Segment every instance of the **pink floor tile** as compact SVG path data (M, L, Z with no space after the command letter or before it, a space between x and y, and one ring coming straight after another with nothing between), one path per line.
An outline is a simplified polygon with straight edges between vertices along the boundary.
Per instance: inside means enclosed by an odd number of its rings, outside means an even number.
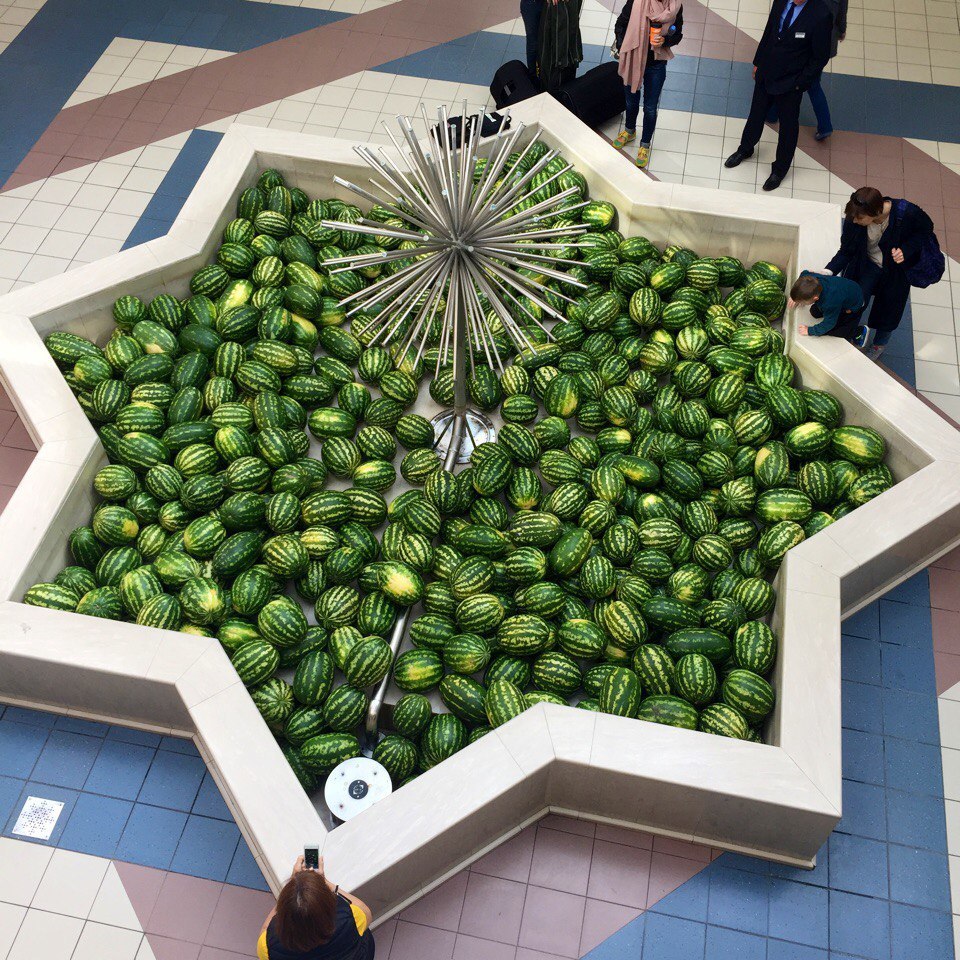
M5 434L2 434L2 446L9 447L25 450L36 451L36 445L27 431L25 426L21 420L15 417L14 421L10 426Z
M538 823L539 827L550 829L591 837L595 835L595 825L588 821L553 814L549 814Z
M527 890L520 933L519 946L565 957L578 958L586 898L562 892L531 886Z
M462 871L419 900L400 914L400 920L423 924L456 932L458 928L469 875L467 871Z
M390 960L451 960L457 935L451 931L399 921L390 952Z
M17 485L23 477L35 456L35 452L31 450L23 450L6 446L0 446L0 484Z
M223 889L222 883L175 873L167 873L149 921L145 928L147 932L203 944L212 918Z
M705 865L687 858L670 856L670 855L654 852L651 861L647 903L648 908L654 905L678 887L701 871Z
M388 956L396 930L397 922L396 917L391 919L377 926L372 932L376 946L377 952L383 957Z
M526 883L529 877L537 826L531 826L505 842L475 862L470 868L472 872Z
M710 847L687 841L661 836L654 836L653 851L694 860L705 863L710 862Z
M205 944L240 953L247 952L254 948L265 918L275 905L275 899L271 894L230 885L225 885L213 914L205 940Z
M0 511L3 510L11 498L17 487L10 485L0 485Z
M529 882L534 885L581 895L586 895L594 842L593 838L551 829L538 829L535 843Z
M14 409L13 404L4 386L0 383L0 410L8 410L12 411Z
M0 441L5 436L13 424L17 422L18 418L15 412L11 410L0 409Z
M960 611L960 570L954 570L934 567L929 569L930 603L933 608L952 611Z
M241 954L207 946L202 946L199 953L198 960L251 960L255 957L255 953Z
M932 566L953 570L960 571L960 548L956 548L937 560Z
M584 955L638 916L641 911L635 908L588 898L586 901L579 953L580 957Z
M198 960L200 948L199 944L148 934L147 939L156 960Z
M516 949L515 945L495 942L495 941L468 936L460 934L456 939L453 956L453 960L514 960Z
M461 916L459 933L516 945L519 935L524 907L524 899L527 889L522 883L471 873L469 879Z
M653 835L645 832L607 824L596 824L596 839L643 849L651 849L653 841Z
M566 958L555 954L549 954L539 951L521 947L517 950L515 960L566 960Z
M146 927L155 906L166 875L165 871L114 860L114 864L129 899L142 926Z
M650 873L651 851L600 841L596 841L587 894L592 898L639 909L646 906Z
M931 613L933 645L935 650L960 656L960 612L943 610L934 608Z
M937 694L941 695L960 682L960 655L950 654L935 650L934 655L935 674Z

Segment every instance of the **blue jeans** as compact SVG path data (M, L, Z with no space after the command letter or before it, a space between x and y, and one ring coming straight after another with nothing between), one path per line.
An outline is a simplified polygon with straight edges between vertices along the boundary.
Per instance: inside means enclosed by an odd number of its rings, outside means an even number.
M822 78L818 77L814 84L807 91L811 105L814 110L817 122L817 131L820 135L833 133L832 121L827 99L821 83ZM778 118L777 110L774 106L768 113L767 121L771 123L777 122Z
M659 102L666 76L666 60L654 60L646 66L641 87L635 94L628 85L624 87L626 105L625 118L625 128L629 131L635 131L642 98L643 112L643 120L640 143L648 146L655 131Z
M542 0L520 0L520 13L524 23L526 38L526 58L527 66L532 75L536 77L539 49L539 29L542 7Z

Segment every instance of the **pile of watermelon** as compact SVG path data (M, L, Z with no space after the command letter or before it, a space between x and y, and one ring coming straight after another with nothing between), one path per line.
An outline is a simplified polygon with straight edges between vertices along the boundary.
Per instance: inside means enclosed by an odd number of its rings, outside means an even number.
M448 473L435 453L432 423L412 410L424 380L438 405L453 402L453 371L436 369L439 327L420 363L371 341L370 315L347 319L341 300L412 259L335 274L324 264L349 252L405 249L387 234L372 242L323 222L356 223L362 211L339 200L312 200L270 169L242 194L215 261L194 274L187 298L121 296L113 306L115 330L102 346L63 331L48 335L46 345L97 431L110 462L93 480L101 503L68 540L74 563L26 592L25 603L218 638L307 791L338 763L360 753L358 735L372 690L389 674L401 695L375 754L399 786L530 707L543 701L758 742L776 699L770 678L778 641L768 622L777 600L771 582L786 551L892 485L883 438L872 429L844 424L841 404L827 392L801 388L774 324L785 309L783 270L769 263L710 257L617 232L615 209L607 202L564 201L551 226L584 224L588 231L554 252L580 287L536 275L565 321L554 322L550 339L526 314L548 320L534 301L517 304L515 317L534 346L517 354L493 313L491 323L507 367L499 374L478 359L468 387L472 404L501 418L497 442L478 445L467 468ZM572 185L588 200L585 178L568 168L555 182L536 179L521 208ZM407 648L393 664L388 639L401 611L413 607ZM537 148L510 159L515 177L543 155ZM376 207L364 215L389 227L413 227ZM391 497L399 471L407 491Z

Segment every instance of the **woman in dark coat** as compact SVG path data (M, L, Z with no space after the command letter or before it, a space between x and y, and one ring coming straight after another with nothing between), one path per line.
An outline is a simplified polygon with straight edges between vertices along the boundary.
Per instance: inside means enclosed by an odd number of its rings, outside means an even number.
M862 187L854 192L846 206L839 250L827 265L827 270L858 282L862 288L865 306L874 297L868 323L875 332L873 343L867 352L871 359L877 360L900 322L909 297L910 285L907 270L918 262L923 242L933 231L933 222L921 208L907 201L884 197L876 188Z

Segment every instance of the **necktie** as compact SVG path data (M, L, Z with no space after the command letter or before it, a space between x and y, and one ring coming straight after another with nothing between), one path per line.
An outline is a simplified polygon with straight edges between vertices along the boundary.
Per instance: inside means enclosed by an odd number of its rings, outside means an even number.
M787 7L781 22L780 33L782 33L791 26L797 8L795 3L791 2Z

